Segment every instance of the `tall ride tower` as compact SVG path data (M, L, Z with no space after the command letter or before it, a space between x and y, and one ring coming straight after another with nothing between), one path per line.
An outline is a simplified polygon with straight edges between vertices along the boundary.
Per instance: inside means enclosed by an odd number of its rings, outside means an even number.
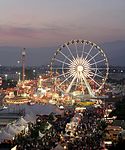
M22 80L24 83L25 79L25 59L26 53L25 48L23 48L22 53Z

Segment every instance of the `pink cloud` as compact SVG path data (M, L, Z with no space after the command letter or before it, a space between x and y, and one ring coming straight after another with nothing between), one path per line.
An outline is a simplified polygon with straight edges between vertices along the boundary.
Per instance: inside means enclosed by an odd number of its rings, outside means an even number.
M89 27L83 28L82 26L80 27L64 25L66 26L46 25L45 25L40 28L27 27L23 27L5 26L0 26L0 45L16 46L35 47L49 47L62 44L67 41L72 39L81 38L89 40L91 40L94 42L98 41L99 42L103 42L107 40L113 40L119 38L120 40L120 35L124 36L124 33L122 34L120 29L115 29L103 28L103 31L102 28L92 27L94 28ZM98 33L97 31L98 29Z

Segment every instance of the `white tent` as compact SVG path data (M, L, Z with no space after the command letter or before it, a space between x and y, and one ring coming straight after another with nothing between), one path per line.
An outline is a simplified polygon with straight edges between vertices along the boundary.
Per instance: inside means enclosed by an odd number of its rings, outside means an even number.
M23 129L24 131L24 126L17 126L14 124L11 126L15 129L16 133L17 134L19 134Z
M17 131L20 131L20 127L15 125L15 124L10 125Z
M51 124L47 122L48 124L47 130L48 128L48 130L53 126Z
M22 116L15 124L15 125L22 126L27 126L27 122Z
M5 140L9 140L13 139L13 136L5 131L3 130L0 134L0 142L4 141Z
M33 124L36 120L36 118L31 115L33 114L29 115L31 114L26 114L24 118L27 122L32 122Z
M6 129L5 127L5 132L6 132L14 136L17 132L15 127L14 129L11 125L7 125Z
M42 138L43 138L45 134L42 134L39 130L39 137Z
M64 148L59 144L53 149L56 150L64 150Z
M25 126L21 125L22 126L18 125L20 126L13 124L11 125L6 125L8 126L4 129L6 133L10 134L14 137L17 133L18 135L23 129L24 131Z
M21 129L20 130L18 133L19 133L26 128L25 126L21 125L17 126Z

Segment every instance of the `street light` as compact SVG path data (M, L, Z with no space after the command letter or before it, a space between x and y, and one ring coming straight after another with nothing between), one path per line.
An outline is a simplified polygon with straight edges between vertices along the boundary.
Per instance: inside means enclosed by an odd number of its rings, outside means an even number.
M20 61L18 59L17 63L20 64Z
M21 73L20 72L16 72L16 74L18 78L18 82L22 81L21 80Z
M37 72L35 71L37 70L33 70L33 73Z
M6 73L5 76L5 80L7 80L8 75Z
M33 76L34 80L36 76L36 71L37 70L33 69Z

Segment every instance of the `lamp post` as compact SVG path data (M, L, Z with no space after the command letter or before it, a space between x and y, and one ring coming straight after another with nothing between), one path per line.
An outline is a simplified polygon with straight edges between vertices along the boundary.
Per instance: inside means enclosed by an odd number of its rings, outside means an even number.
M18 76L18 82L22 81L21 80L20 76L21 74L19 71L18 74L19 78Z
M7 80L8 75L6 73L5 76L5 80Z
M20 61L18 59L17 63L20 64Z
M21 73L20 72L16 72L18 82L22 81L21 80Z
M33 69L33 76L34 80L36 76L36 71L37 70Z

